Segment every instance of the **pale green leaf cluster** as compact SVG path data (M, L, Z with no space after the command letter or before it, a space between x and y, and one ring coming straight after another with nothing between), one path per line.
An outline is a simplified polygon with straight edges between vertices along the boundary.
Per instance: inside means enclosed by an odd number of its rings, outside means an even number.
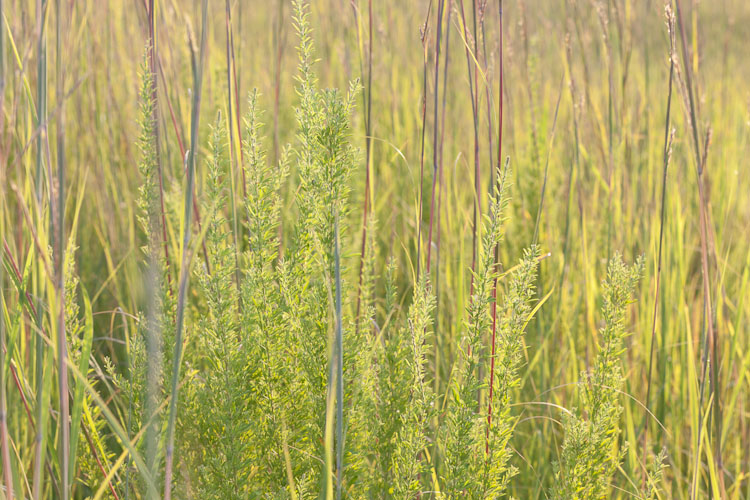
M624 340L626 336L626 313L643 270L643 259L639 258L633 266L627 266L618 253L609 263L607 277L604 283L602 314L604 325L599 332L599 351L591 373L583 373L578 386L579 406L572 414L566 414L563 420L565 435L559 462L556 466L556 477L552 492L553 497L559 499L603 499L608 497L613 475L622 461L626 444L619 444L620 430L619 422L622 411L620 400L624 379L620 358L624 350Z
M510 462L511 454L508 444L516 421L510 410L511 392L520 382L517 372L523 352L523 331L530 317L535 291L534 285L539 254L536 247L527 250L517 268L513 271L510 283L502 303L497 306L493 392L491 400L489 394L490 379L492 371L492 352L487 348L492 328L491 308L494 301L493 288L498 276L495 264L495 249L503 236L503 218L508 199L506 194L508 174L507 168L500 174L499 187L491 201L490 211L485 221L482 242L482 252L473 281L474 290L468 310L464 340L452 378L451 390L448 395L446 417L440 430L440 449L442 460L440 470L442 494L448 498L498 498L506 492L509 479L516 473Z

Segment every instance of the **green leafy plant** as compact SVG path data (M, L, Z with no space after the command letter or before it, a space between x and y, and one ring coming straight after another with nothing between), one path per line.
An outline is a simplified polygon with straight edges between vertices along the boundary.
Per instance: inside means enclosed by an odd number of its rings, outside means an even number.
M599 350L591 372L583 372L578 387L579 407L571 413L566 413L563 418L565 434L552 491L553 498L561 499L602 499L608 497L611 481L624 456L626 444L620 444L620 419L623 409L620 402L624 380L621 356L625 349L627 307L632 301L637 284L643 272L644 260L640 257L633 266L627 267L619 254L614 256L608 267L607 277L604 283L602 314L604 325L600 330L598 338ZM661 473L664 456L660 454L649 476L648 496L652 496Z
M485 224L481 247L482 253L474 278L474 292L469 303L465 337L457 367L452 376L452 381L447 398L447 415L441 432L444 437L440 446L443 458L442 475L442 491L450 498L465 496L472 498L494 498L503 494L515 470L510 464L510 451L508 447L515 420L510 410L511 391L519 384L518 370L523 350L523 331L530 318L539 253L536 247L529 249L513 272L508 290L501 307L494 375L490 367L493 361L485 343L488 333L491 329L490 307L493 300L493 283L498 272L494 262L495 249L502 237L504 212L507 202L508 166L504 171L499 173L499 187L491 201L490 212ZM490 376L496 377L492 387L497 390L482 400L483 394L490 386Z

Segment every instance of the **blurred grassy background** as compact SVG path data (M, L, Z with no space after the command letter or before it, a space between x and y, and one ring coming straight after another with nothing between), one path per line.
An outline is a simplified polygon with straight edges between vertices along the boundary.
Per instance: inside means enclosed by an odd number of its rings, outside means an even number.
M504 7L504 110L503 155L509 155L514 184L507 236L500 249L501 262L510 267L533 240L547 163L548 174L537 239L548 256L540 266L539 299L551 294L528 329L523 382L518 394L520 420L512 444L518 453L513 493L517 498L545 498L561 439L558 410L546 403L568 407L579 373L586 369L597 340L599 289L609 256L620 250L628 260L646 254L646 273L638 294L625 362L628 381L622 435L631 444L621 472L626 479L641 477L643 429L649 419L649 448L668 447L665 489L669 498L687 498L698 460L699 499L716 492L728 498L750 498L750 403L749 250L750 59L750 4L741 0L683 1L701 133L712 130L705 175L708 208L709 276L718 358L719 427L704 420L709 398L700 394L704 323L697 181L687 115L677 84L672 100L674 150L667 178L663 254L651 401L646 400L658 250L669 45L662 0L506 0ZM96 325L94 347L97 356L123 357L123 341L135 332L133 317L145 300L140 283L136 195L140 180L136 165L138 71L147 41L147 10L142 1L63 2L67 27L62 42L62 95L51 82L48 91L49 132L65 127L67 184L66 215L71 222L80 202L74 268L92 299ZM417 256L418 219L428 224L432 182L435 4L431 9L424 51L421 36L429 1L376 0L372 4L373 47L369 47L366 0L313 0L311 20L319 58L317 71L323 86L346 88L349 81L367 74L366 57L372 53L372 119L371 200L378 227L378 270L391 255L400 266L400 290L410 290ZM473 126L466 58L459 15L452 11L446 89L440 77L440 99L446 101L442 166L444 170L439 252L432 251L433 282L438 282L437 356L432 363L436 387L444 389L469 293L474 195ZM0 129L0 211L2 238L21 266L33 252L34 238L23 208L34 199L38 97L38 4L32 0L3 1L4 83ZM273 159L276 146L293 141L297 39L288 2L239 2L231 6L241 113L249 90L258 88ZM179 212L183 179L183 151L189 134L191 87L189 32L199 29L199 1L165 0L157 3L160 128L168 211ZM480 82L480 155L483 207L497 151L489 145L488 126L497 134L499 59L497 3L487 4L484 42L487 72ZM208 124L218 110L227 111L225 3L211 0L202 112ZM362 166L352 181L353 214L345 246L347 280L356 281L365 181L365 141L363 109L358 101L351 140L362 149ZM424 175L420 178L424 54L428 70ZM57 52L54 41L55 10L50 7L47 18L49 75L53 75ZM167 227L173 255L178 255L180 228ZM289 201L295 185L294 173L284 192ZM202 127L200 144L207 144L208 127ZM491 125L488 119L486 85L490 91ZM420 183L424 192L424 208L419 214ZM10 409L22 401L9 392ZM288 202L284 220L296 217ZM199 159L198 194L204 181ZM14 303L19 299L9 292L4 301ZM552 134L557 100L560 111ZM51 140L51 159L58 151Z

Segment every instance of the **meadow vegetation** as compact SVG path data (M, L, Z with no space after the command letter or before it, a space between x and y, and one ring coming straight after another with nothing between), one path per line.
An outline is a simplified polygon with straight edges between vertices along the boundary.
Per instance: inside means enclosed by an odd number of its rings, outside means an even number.
M750 499L750 174L749 4L743 1L653 0L380 0L148 0L124 1L0 0L0 499L486 499Z

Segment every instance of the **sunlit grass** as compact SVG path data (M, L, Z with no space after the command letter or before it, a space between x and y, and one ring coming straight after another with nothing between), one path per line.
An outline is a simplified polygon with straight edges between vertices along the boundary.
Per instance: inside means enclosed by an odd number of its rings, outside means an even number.
M0 498L253 498L260 493L281 498L424 498L510 496L518 498L588 497L748 498L749 485L750 293L750 177L745 166L750 149L750 68L746 55L750 9L745 2L668 2L627 0L505 1L496 0L243 2L175 0L87 2L0 0L0 231L3 265L0 276ZM621 253L625 262L644 260L639 282L628 284L615 353L608 352L608 303ZM598 422L592 400L606 398L606 418ZM603 397L593 390L605 376L616 376Z

